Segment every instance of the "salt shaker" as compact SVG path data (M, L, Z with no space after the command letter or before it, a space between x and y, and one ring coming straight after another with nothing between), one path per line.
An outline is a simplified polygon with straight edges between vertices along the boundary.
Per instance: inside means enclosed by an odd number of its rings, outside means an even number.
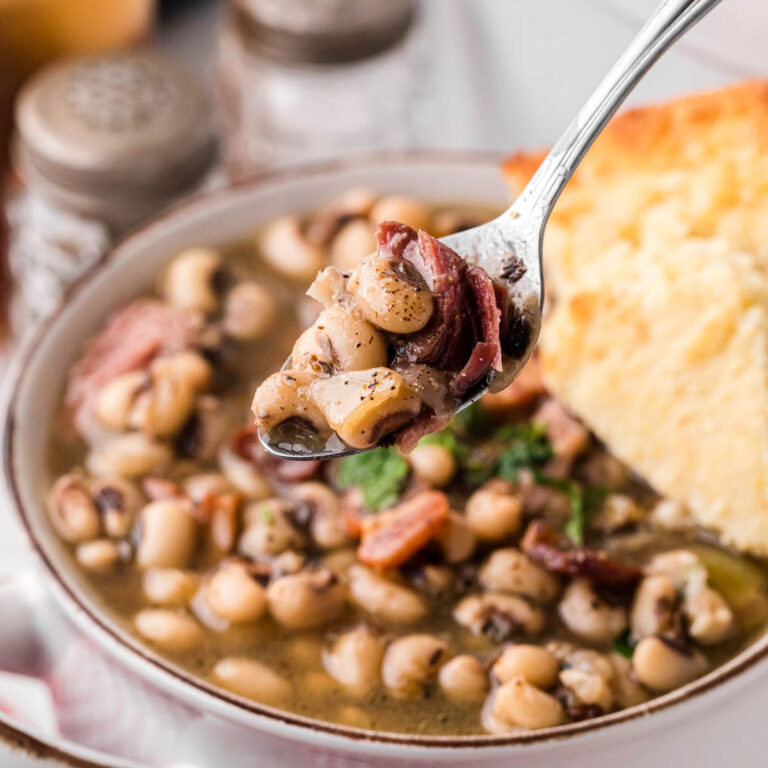
M15 333L21 333L35 318L52 310L61 300L67 286L106 252L114 240L156 211L200 185L217 154L211 104L201 86L192 77L158 56L140 52L69 59L43 70L24 86L16 102L16 129L12 151L13 171L4 204L9 227L9 265L13 283L10 319Z
M368 151L406 147L412 142L420 84L424 79L424 45L416 0L231 0L231 14L220 35L218 72L225 117L225 164L231 178L243 178L268 168Z

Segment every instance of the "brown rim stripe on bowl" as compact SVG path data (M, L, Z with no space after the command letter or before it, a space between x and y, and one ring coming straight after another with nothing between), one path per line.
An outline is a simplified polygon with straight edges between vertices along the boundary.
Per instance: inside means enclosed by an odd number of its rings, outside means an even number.
M30 362L35 355L40 341L60 317L66 306L66 301L31 332L16 358L14 374L9 390L3 440L5 477L14 503L14 508L34 550L60 591L77 610L86 616L96 635L116 641L124 650L150 664L164 674L229 707L288 725L357 741L437 748L471 748L499 746L517 746L562 740L578 734L593 733L615 724L625 723L688 701L737 676L768 655L768 637L759 640L735 658L693 683L640 705L589 720L528 733L505 736L491 735L465 736L424 736L360 730L321 721L264 706L227 692L205 682L157 655L104 618L70 588L35 537L29 513L22 501L16 478L14 447L17 401ZM130 234L72 285L67 294L67 301L76 295L97 274L121 255L127 245L178 215L245 190L279 181L315 176L346 168L379 166L389 161L436 162L444 161L459 164L478 164L484 162L501 162L499 155L484 153L414 152L410 153L383 153L267 173L224 189L202 193L175 205Z

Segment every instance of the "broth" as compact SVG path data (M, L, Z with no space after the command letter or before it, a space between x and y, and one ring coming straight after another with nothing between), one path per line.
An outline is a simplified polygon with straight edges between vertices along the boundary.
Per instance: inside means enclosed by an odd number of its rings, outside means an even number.
M429 472L388 452L384 457L407 473L396 486L395 508L434 492L459 514L452 524L468 527L464 538L445 545L437 534L382 577L419 601L424 614L399 620L371 606L349 598L349 572L341 559L354 560L359 533L336 534L335 544L321 544L316 529L320 507L296 502L296 484L280 473L292 471L253 454L254 436L241 430L250 420L250 397L265 375L281 366L301 328L312 322L313 307L303 294L304 284L266 263L251 239L221 249L229 286L255 278L275 300L275 315L259 338L237 342L226 336L195 341L214 371L210 388L229 423L214 451L201 460L188 455L208 434L188 413L181 427L150 441L174 452L171 461L124 472L123 480L141 488L141 501L119 536L105 534L115 494L94 491L94 479L124 465L106 452L121 431L90 428L94 409L78 421L81 435L58 427L51 436L50 463L52 476L70 478L52 489L48 504L55 523L106 611L143 640L182 668L231 690L308 717L381 731L442 735L514 732L526 726L482 713L483 701L506 685L491 668L508 644L523 643L550 648L561 677L542 687L563 713L560 722L598 715L633 703L619 689L619 674L640 701L661 692L640 684L635 670L619 665L603 681L610 689L610 704L581 701L562 675L585 648L597 651L602 659L628 656L640 638L628 636L624 629L640 572L627 584L597 584L595 601L624 620L622 630L609 637L589 638L564 619L563 598L570 577L539 572L541 564L521 536L532 519L553 526L557 539L552 552L584 552L584 542L627 570L646 566L655 554L686 549L707 572L708 588L726 596L731 625L717 643L690 637L694 609L684 607L693 587L689 573L676 582L675 624L659 628L659 633L707 662L695 676L733 656L760 632L767 613L765 566L724 549L706 533L684 524L674 531L658 526L657 496L617 462L571 418L556 411L552 417L577 433L584 445L572 457L558 452L556 438L530 427L552 400L542 388L527 399L491 400L472 413L486 425L455 424L434 442L434 455L458 465L448 482L429 482ZM328 654L339 636L364 625L382 654L398 638L426 633L454 657L465 654L486 679L467 701L435 670L427 670L413 692L377 681L360 692L329 674ZM255 607L253 620L226 622L210 614L210 576L235 561L269 594L272 585L288 576L332 569L328 590L344 589L346 599L317 627L315 616L301 616L300 626L289 626ZM490 555L522 547L536 564L532 577L554 585L555 597L545 600L482 584ZM184 536L172 529L169 540L148 554L147 503L179 502L194 521L193 544L184 556L167 555ZM299 480L326 484L344 507L344 527L362 526L365 542L367 520L386 520L386 513L362 508L359 483L342 482L353 471L334 462ZM479 624L459 621L457 605L470 596L503 592L542 618L540 627L528 632L519 619L493 607ZM280 676L282 696L267 694L268 682L249 684L221 673L224 658L256 660ZM181 572L192 585L181 598L147 597L147 571L170 570ZM192 623L191 642L182 642L169 630L147 632L137 618L151 606ZM88 493L98 522L93 530L71 515L72 491ZM466 509L480 489L494 494L489 520L474 520ZM177 350L164 350L135 367L151 377L135 390L136 400L158 383L150 366ZM189 483L202 473L215 473L219 486L194 501ZM229 547L218 546L212 520L225 507L224 498L233 498L234 513L222 513L222 531L232 533ZM583 516L590 488L599 497L591 518L576 531L574 498L579 497ZM519 505L516 524L494 534L496 510ZM267 527L260 554L243 543L246 531ZM488 219L492 211L466 206L465 224ZM251 472L269 491L254 492L236 472ZM207 319L205 330L221 328L225 303ZM346 212L338 215L337 230L365 216ZM462 556L448 557L449 546L461 546L477 538ZM610 521L608 498L628 519ZM267 553L277 534L293 543ZM445 208L428 211L433 223L449 216ZM285 508L267 503L270 498L294 499ZM142 433L131 421L124 434ZM305 230L323 220L321 216L304 223ZM139 419L135 406L125 419ZM88 549L95 539L106 544Z

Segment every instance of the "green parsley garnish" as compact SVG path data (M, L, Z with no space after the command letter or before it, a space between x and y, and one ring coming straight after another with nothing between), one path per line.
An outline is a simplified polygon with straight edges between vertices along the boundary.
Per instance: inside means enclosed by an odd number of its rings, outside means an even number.
M592 516L607 493L606 489L595 486L584 487L575 481L553 478L543 474L536 474L536 481L543 485L547 485L560 491L568 496L570 504L570 516L565 528L565 533L576 545L583 545L585 540L585 531Z
M632 658L636 644L631 635L629 629L625 629L622 633L613 639L612 644L612 651L628 659Z
M548 437L546 425L531 423L506 426L496 431L494 438L504 446L496 459L495 474L503 479L513 482L517 480L520 468L528 468L536 470L544 466L555 455Z
M272 525L274 522L274 516L272 511L268 505L262 505L260 509L263 518L267 525Z
M369 510L376 511L391 506L396 503L404 487L409 471L408 463L395 447L380 447L341 459L337 482L344 488L356 486L361 488L365 505Z

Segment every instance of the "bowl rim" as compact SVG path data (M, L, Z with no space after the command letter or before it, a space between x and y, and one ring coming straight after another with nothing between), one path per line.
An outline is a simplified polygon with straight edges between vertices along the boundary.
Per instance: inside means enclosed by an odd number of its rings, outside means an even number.
M431 748L472 749L522 746L560 741L577 735L592 734L612 726L627 723L690 701L740 675L768 656L768 633L757 639L733 658L693 682L641 704L588 720L524 733L495 735L435 736L358 729L327 722L260 704L229 692L204 680L151 650L149 646L128 635L105 612L71 588L36 536L32 520L34 516L24 503L17 479L21 473L15 455L18 401L23 397L26 375L41 340L58 323L69 301L114 261L119 261L135 240L147 237L156 229L173 224L174 220L233 196L276 183L320 176L351 167L380 167L393 162L415 162L498 166L500 173L505 154L492 152L415 150L376 153L294 166L267 172L212 190L201 192L165 209L126 235L71 285L59 307L36 324L22 341L12 360L2 403L3 428L2 443L6 495L37 559L42 565L59 603L83 630L96 639L110 656L173 695L195 694L194 704L242 725L276 731L284 726L329 737L343 738L346 742Z

